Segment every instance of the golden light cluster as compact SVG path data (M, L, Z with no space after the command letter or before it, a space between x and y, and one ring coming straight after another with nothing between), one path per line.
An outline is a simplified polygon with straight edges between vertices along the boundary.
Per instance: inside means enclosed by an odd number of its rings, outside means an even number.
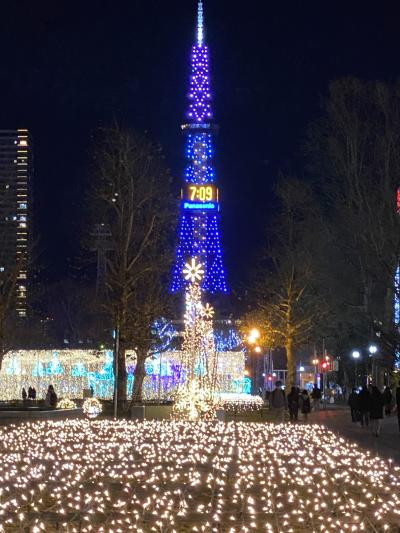
M86 420L42 421L0 428L0 531L60 532L139 532L179 533L184 531L209 532L328 532L397 531L400 520L400 467L367 453L318 425L285 425L232 423Z
M60 409L75 409L77 406L75 402L68 398L62 398L57 404L57 408Z

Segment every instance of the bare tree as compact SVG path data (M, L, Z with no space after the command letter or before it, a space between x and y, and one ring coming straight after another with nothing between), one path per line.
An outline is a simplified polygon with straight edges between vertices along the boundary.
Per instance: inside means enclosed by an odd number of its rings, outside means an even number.
M153 295L155 287L159 287L161 278L171 259L168 253L170 247L174 208L170 191L171 180L160 149L151 143L147 137L115 126L101 130L94 152L94 174L95 182L92 194L93 218L96 223L105 224L110 233L111 251L106 252L106 288L104 306L120 339L117 361L118 369L117 394L119 405L126 400L127 377L125 352L127 348L143 347L142 337L148 338L152 319L161 309L161 290L158 301ZM137 369L138 382L141 378L142 358L139 354Z
M368 324L366 336L373 336L373 323L380 322L384 331L393 330L393 305L394 295L398 288L393 282L400 255L400 218L396 208L396 197L400 182L400 85L391 86L381 82L367 82L354 78L347 78L331 82L329 96L324 105L324 116L311 126L307 149L311 157L311 170L315 177L324 211L325 224L331 238L347 267L351 266L354 285L358 289L353 291L354 299L349 304L358 315L362 314Z
M306 186L296 179L283 180L278 184L277 191L281 209L273 228L269 233L270 240L266 255L266 267L260 270L255 288L255 300L266 338L272 346L282 346L286 350L288 374L287 379L287 387L294 385L296 365L295 350L310 341L311 336L323 314L322 298L315 292L314 281L314 265L313 242L311 229L315 220L312 214L312 208Z

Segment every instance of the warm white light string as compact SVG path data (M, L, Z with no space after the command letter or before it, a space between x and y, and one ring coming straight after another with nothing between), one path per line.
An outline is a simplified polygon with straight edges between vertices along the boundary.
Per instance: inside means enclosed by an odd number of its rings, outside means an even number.
M400 520L400 468L361 449L320 426L197 422L142 422L99 420L67 420L63 421L43 421L0 428L0 531L60 532L162 532L169 533L185 531L225 532L328 532L397 531Z

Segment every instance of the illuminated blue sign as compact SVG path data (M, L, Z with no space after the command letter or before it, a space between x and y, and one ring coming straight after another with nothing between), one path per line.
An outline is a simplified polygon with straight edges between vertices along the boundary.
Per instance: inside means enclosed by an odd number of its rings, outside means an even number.
M217 204L213 202L204 203L200 202L201 203L188 202L184 202L183 207L185 209L191 209L202 210L206 209L210 210L218 208L218 204Z

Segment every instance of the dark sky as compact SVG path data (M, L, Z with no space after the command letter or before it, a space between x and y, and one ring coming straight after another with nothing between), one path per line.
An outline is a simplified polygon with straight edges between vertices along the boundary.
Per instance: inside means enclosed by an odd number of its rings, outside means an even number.
M28 127L35 137L35 207L37 227L40 233L47 275L53 279L67 275L67 258L77 254L84 206L83 199L91 134L98 125L109 123L115 116L128 126L147 131L164 146L167 161L177 179L176 190L178 195L182 166L183 141L179 126L184 118L190 48L194 36L196 0L79 0L2 0L0 10L0 129ZM205 0L206 37L211 49L215 117L220 126L216 160L222 206L225 252L231 286L238 285L263 235L273 201L271 190L279 169L293 164L308 123L318 115L320 96L325 94L330 80L347 74L369 79L397 80L400 68L399 37L400 9L387 2L282 0L278 2L252 1Z

